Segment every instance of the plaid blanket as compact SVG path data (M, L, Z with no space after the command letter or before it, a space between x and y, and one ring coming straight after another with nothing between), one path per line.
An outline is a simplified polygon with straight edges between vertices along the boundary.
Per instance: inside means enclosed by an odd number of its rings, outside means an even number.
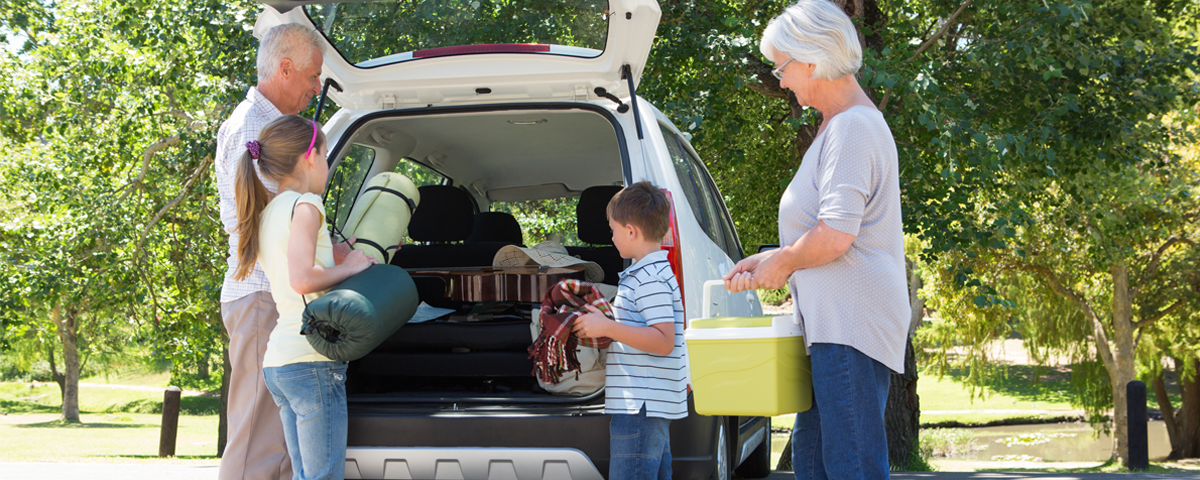
M548 289L542 300L539 320L541 327L539 336L527 350L534 361L534 369L532 373L540 380L547 383L558 383L565 373L580 370L580 365L576 354L577 346L582 346L602 349L608 347L611 342L609 338L581 339L572 333L572 323L579 315L588 313L584 306L589 304L598 308L607 318L614 319L612 306L592 283L567 278Z

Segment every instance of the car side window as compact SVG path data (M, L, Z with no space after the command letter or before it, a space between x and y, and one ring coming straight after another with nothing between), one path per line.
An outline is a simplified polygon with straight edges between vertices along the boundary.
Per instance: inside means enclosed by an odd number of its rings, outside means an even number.
M687 152L678 136L665 126L660 124L660 128L671 157L672 164L676 172L690 207L702 228L714 243L723 250L728 250L725 236L720 226L712 204L712 200L702 187L706 181L706 173Z
M416 186L439 185L445 184L446 177L434 170L421 164L410 158L405 157L398 162L395 172L405 176L411 180Z
M733 261L739 261L745 257L730 216L722 197L711 176L698 157L693 154L691 150L686 150L693 164L693 169L702 174L704 181L699 185L706 208L706 214L712 214L713 222L721 231L725 240L725 245L724 249Z
M363 184L373 164L377 152L372 148L361 145L353 144L349 152L338 165L331 179L325 196L326 210L330 222L339 228L345 224L357 195Z

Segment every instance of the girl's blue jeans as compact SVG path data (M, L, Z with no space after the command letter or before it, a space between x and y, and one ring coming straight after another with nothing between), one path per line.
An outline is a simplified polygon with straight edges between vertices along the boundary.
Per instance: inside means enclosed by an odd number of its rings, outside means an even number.
M884 415L890 380L890 369L852 347L838 344L814 343L810 348L813 385L813 402L810 410L797 414L793 434L793 467L796 479L814 480L889 479L889 468Z
M293 468L293 480L334 479L341 480L344 476L348 418L345 385L347 364L340 362L307 362L263 369L266 385L280 409L286 444Z
M672 476L669 428L670 420L661 418L648 417L644 404L638 415L613 414L610 423L610 453L609 480L670 480Z

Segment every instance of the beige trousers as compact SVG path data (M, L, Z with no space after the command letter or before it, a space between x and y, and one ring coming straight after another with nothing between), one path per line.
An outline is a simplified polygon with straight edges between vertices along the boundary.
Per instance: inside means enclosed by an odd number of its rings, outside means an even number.
M254 480L264 479L275 480L293 478L292 466L287 451L279 410L265 384L262 369L263 360L270 334L276 325L278 313L270 293L259 291L230 302L222 302L222 318L230 339L229 350L231 369L227 410L228 422L227 444L220 465L219 480L249 479Z

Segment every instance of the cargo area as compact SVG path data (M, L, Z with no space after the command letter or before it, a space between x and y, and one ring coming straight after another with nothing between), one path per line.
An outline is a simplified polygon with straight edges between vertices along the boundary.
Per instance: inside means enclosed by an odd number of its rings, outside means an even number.
M424 322L406 324L373 352L349 365L346 390L351 408L394 405L426 406L467 405L598 405L603 403L603 391L583 397L551 395L540 388L532 374L534 365L527 351L534 338L530 328L533 311L540 308L540 290L530 284L530 274L509 275L510 290L472 287L471 280L492 265L496 253L506 245L527 246L550 237L564 245L570 255L602 266L606 283L615 285L625 263L612 245L604 207L624 182L627 161L613 123L602 110L583 107L566 109L522 108L434 115L386 116L364 119L338 148L326 203L330 219L343 223L364 180L385 170L404 174L419 185L420 203L408 227L408 239L388 261L409 271L424 305L445 310L445 315ZM568 235L525 234L542 226L522 223L524 205L553 204L558 215L574 225ZM562 275L537 279L553 285Z

